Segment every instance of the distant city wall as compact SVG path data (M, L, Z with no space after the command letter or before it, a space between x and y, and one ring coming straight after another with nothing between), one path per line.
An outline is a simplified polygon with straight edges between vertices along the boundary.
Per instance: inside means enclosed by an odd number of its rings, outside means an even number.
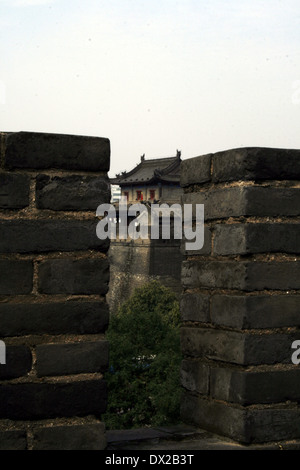
M206 155L183 161L181 169L181 184L185 190L182 203L205 204L205 243L202 251L186 253L182 268L183 294L181 300L182 325L181 341L184 358L181 370L181 380L185 391L182 401L181 413L184 421L244 443L300 439L300 366L291 362L293 340L300 340L300 224L300 150L245 148Z
M118 309L133 293L135 289L144 285L152 280L156 280L173 290L176 294L180 295L181 289L181 269L182 257L180 240L139 240L121 240L111 241L109 252L110 268L110 278L109 291L107 297L111 314L116 313Z
M110 313L105 298L109 284L108 240L100 241L96 235L96 209L99 204L110 201L110 188L107 176L110 163L110 144L108 139L74 136L20 132L1 134L0 207L0 337L6 347L6 363L0 365L0 449L67 450L102 449L106 447L105 427L100 418L107 405L107 389L102 375L108 364L108 344L104 336Z

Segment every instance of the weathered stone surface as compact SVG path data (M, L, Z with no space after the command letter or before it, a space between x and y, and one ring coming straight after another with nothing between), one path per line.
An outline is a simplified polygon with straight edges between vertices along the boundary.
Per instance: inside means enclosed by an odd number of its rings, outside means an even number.
M300 369L296 368L289 370L280 370L272 371L268 370L260 371L239 371L222 367L214 368L212 366L210 374L210 386L211 396L216 399L236 403L243 405L264 404L269 404L290 401L299 401L300 393L299 387L300 373Z
M4 380L16 378L26 375L31 369L32 363L32 356L29 347L22 345L17 345L13 346L9 344L6 348L6 364L0 364L0 380Z
M102 423L97 423L93 424L88 424L76 425L43 427L34 429L33 436L33 450L93 450L97 451L105 449L107 444L105 433L105 425Z
M108 364L108 341L95 341L72 343L66 343L46 344L38 345L36 349L37 361L37 372L38 376L69 375L72 374L89 373L102 372L106 371Z
M209 391L209 367L200 360L188 360L186 359L182 361L180 373L181 384L185 389L202 394L208 395Z
M245 200L245 207L244 214L240 215L259 216L265 216L274 217L281 216L288 217L300 215L300 188L270 187L251 186L244 188Z
M103 333L106 329L108 325L109 315L108 305L104 302L88 301L76 301L57 302L29 303L0 303L0 337L13 336L19 336L47 334L51 335L62 334L94 334Z
M65 382L51 382L13 383L15 384L6 383L0 385L0 418L4 419L19 420L34 420L61 417L69 417L94 415L98 417L105 411L107 400L107 387L105 381L98 379L85 380Z
M110 141L106 138L72 135L30 132L18 132L4 134L5 146L5 167L11 169L17 168L50 169L52 168L74 170L101 171L109 171L110 163Z
M274 408L257 408L249 409L238 406L231 406L223 402L203 398L194 395L190 392L186 392L182 399L181 413L186 423L195 425L201 428L217 434L226 436L244 444L297 439L300 435L300 410L296 407L285 406Z
M180 302L181 317L183 321L202 322L210 322L210 313L209 311L210 307L209 303L210 299L210 295L194 294L187 293L182 296Z
M299 224L289 223L291 224L277 223L252 223L250 224L230 224L228 225L222 224L214 226L214 235L213 254L222 256L235 254L274 253L289 253L300 254L300 228Z
M198 255L207 256L211 254L211 243L212 235L210 227L206 226L204 228L204 242L202 248L198 249L195 249L200 241L200 233L200 229L196 229L199 230L197 233L197 239L196 237L192 240L188 240L184 235L183 237L181 245L181 253L184 255L189 256ZM188 245L192 243L192 246ZM192 230L195 231L195 229Z
M216 182L244 180L298 180L300 172L300 150L256 147L247 147L245 148L239 148L215 153L212 157L213 161L213 172L212 181Z
M245 340L245 336L238 332L226 331L221 331L213 329L186 327L181 327L181 347L183 354L190 357L211 359L224 361L225 362L232 362L240 364L244 363Z
M149 258L149 275L152 276L158 275L163 276L171 276L175 279L180 280L181 276L181 264L182 256L180 252L180 245L170 247L166 244L165 246L158 247L154 247L150 249Z
M196 204L204 204L204 217L205 221L216 219L223 219L231 217L250 216L255 216L259 217L268 216L270 217L283 216L283 217L300 215L300 188L267 187L255 186L239 186L219 189L213 189L209 188L204 191L187 193L182 196L182 200L184 204L193 204L193 216L195 219L195 208Z
M36 204L39 209L48 209L58 211L96 211L98 205L110 202L110 186L108 178L103 176L71 175L62 177L56 176L38 175L36 182Z
M31 261L23 260L0 260L0 295L6 295L27 294L31 292L33 283L33 265Z
M211 317L212 323L239 329L274 328L300 326L300 319L299 315L300 307L300 296L287 294L281 295L262 295L248 296L236 295L232 296L228 295L213 295L211 298Z
M246 443L249 442L250 438L247 425L247 414L246 410L240 407L229 406L227 404L200 397L192 394L192 392L185 392L182 397L181 406L181 415L183 418L185 423L195 425L200 428L221 435L228 436L235 440Z
M182 161L181 166L181 174L180 185L183 187L193 184L199 184L207 182L211 180L211 162L212 154L208 154L202 156L196 157Z
M272 442L289 439L298 439L300 434L299 381L299 366L292 364L293 342L300 339L298 334L300 301L298 293L300 286L299 240L300 190L299 186L300 164L300 150L271 149L250 147L219 152L211 155L211 177L203 180L192 176L193 164L195 176L201 169L201 160L195 159L183 164L190 169L182 202L193 205L193 220L195 220L197 204L204 204L204 221L211 231L212 252L205 251L207 258L201 256L201 252L187 253L182 265L182 285L185 293L181 302L182 319L185 323L181 328L181 347L184 358L181 368L181 382L185 390L182 401L181 414L184 421L211 432L228 437L246 444ZM208 300L209 305L204 308L198 308L196 298Z
M199 358L203 358L243 365L275 364L280 363L290 364L292 352L291 347L292 342L297 339L297 333L291 333L257 334L223 330L187 327L181 328L181 347L184 355Z
M0 450L3 451L9 451L22 450L22 451L27 449L27 444L26 431L22 430L6 430L4 431L0 431Z
M233 187L235 188L211 189L205 191L188 193L184 194L182 198L183 204L193 204L193 219L195 216L196 204L204 204L204 221L215 219L244 215L246 203L245 202L245 188L241 187Z
M225 261L184 261L182 267L182 282L185 287L238 289L247 291L271 289L277 290L300 289L300 261L280 262L257 262L229 261Z
M29 205L29 194L30 178L28 175L16 174L0 173L0 209L21 209Z
M109 245L109 239L100 240L96 234L96 228L98 220L67 220L41 219L33 220L19 219L17 220L0 220L0 252L5 253L39 253L55 251L72 251L96 249L102 252L107 252Z
M255 443L296 439L300 438L300 407L287 405L285 406L274 408L251 409L247 412L250 432L250 440Z
M108 290L109 274L109 264L106 258L98 259L59 259L42 261L39 267L39 277L38 281L39 291L46 294L95 294L102 295L106 294Z

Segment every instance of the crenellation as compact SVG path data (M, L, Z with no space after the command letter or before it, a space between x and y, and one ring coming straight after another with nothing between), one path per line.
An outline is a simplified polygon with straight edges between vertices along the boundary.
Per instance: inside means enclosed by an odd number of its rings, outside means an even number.
M254 148L254 147L219 152L210 156L212 163L211 178L199 178L198 182L194 176L201 173L206 156L188 160L182 164L184 190L183 203L204 204L206 224L210 224L212 251L204 256L199 253L186 253L182 266L182 278L183 294L181 302L182 327L181 340L184 359L182 364L181 379L185 393L182 400L181 415L185 422L247 444L258 442L263 443L287 439L300 439L300 421L299 366L291 362L293 341L299 338L300 279L299 262L299 219L300 201L299 196L300 150ZM209 378L203 379L203 369ZM201 303L197 303L196 298L202 299ZM199 376L203 382L199 384Z

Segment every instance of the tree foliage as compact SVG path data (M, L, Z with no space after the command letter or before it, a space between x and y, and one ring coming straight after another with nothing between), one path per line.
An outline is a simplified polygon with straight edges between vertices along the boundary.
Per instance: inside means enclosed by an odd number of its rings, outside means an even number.
M110 367L105 377L108 383L109 394L107 411L103 418L108 429L129 429L135 427L156 425L168 425L179 421L180 384L179 379L179 371L181 359L179 331L180 316L179 305L174 292L155 281L135 290L131 298L122 305L117 313L111 316L107 337L110 343Z

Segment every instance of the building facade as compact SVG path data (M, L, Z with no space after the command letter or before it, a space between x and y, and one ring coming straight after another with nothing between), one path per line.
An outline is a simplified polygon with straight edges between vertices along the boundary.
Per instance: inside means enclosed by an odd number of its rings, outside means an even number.
M128 203L131 204L138 202L147 202L152 203L157 202L172 203L179 202L183 191L180 185L180 176L181 152L178 150L176 156L171 157L145 160L145 154L141 158L140 162L135 168L128 172L123 172L110 180L112 185L118 185L121 189L121 195L127 198Z

